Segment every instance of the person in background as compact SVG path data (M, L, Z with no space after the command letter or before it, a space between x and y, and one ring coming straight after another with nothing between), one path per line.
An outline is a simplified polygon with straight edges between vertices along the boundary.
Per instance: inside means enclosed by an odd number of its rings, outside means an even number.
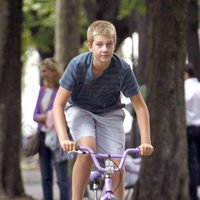
M60 86L55 99L53 109L55 124L59 138L60 143L64 151L70 151L74 149L76 145L83 146L88 146L98 153L117 154L123 154L125 147L125 136L123 126L123 121L125 116L120 98L120 91L126 96L130 98L135 110L137 117L141 135L141 143L140 147L142 155L151 155L153 151L153 146L151 145L150 132L149 115L147 107L143 99L137 82L132 70L128 64L114 53L116 42L116 30L112 23L104 20L97 20L90 25L87 32L88 45L89 51L79 55L72 59L60 80ZM78 155L73 169L72 182L72 200L81 200L85 191L92 166L92 158L88 155ZM116 187L114 194L118 200L124 199L124 172L120 173L115 173L113 177L113 191ZM66 121L65 120L64 110L67 102L66 115ZM115 163L119 164L119 160L115 159ZM66 127L66 122L67 121L69 132ZM74 140L70 140L70 134Z
M187 134L188 148L188 156L189 174L190 182L189 180L189 185L190 199L193 200L198 200L197 193L197 187L199 183L200 179L200 83L196 77L194 77L194 73L193 64L189 63L185 65L184 78L185 99L186 113Z
M53 104L58 88L58 81L62 73L60 65L52 58L47 58L42 61L40 66L41 84L38 97L33 116L33 120L38 123L38 131L40 132L39 137L40 142L39 147L39 161L41 173L42 181L42 185L44 200L53 200L53 163L55 164L55 168L57 176L57 181L60 191L60 200L69 200L69 183L67 171L67 159L62 159L55 161L54 156L55 152L50 149L45 143L45 139L48 133L48 129L47 125L48 117L51 116L50 112L51 112Z

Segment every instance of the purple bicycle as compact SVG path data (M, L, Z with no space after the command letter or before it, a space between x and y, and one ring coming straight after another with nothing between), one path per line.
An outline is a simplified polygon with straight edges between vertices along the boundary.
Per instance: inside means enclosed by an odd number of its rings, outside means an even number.
M77 148L79 149L75 151L73 151L73 153L84 154L89 153L97 170L98 171L91 171L89 179L90 181L90 188L93 192L94 194L94 198L92 199L97 200L98 198L98 190L103 189L101 193L101 197L100 200L116 200L116 199L112 191L112 174L116 172L120 172L122 170L127 155L130 154L140 155L140 149L138 148L132 148L126 149L124 153L122 155L108 154L98 154L94 153L92 149L88 147L82 146ZM120 159L120 163L118 167L116 165L112 159L114 158L119 159ZM99 160L99 159L103 159L104 161L104 165L102 166ZM101 187L101 186L103 182L103 187Z

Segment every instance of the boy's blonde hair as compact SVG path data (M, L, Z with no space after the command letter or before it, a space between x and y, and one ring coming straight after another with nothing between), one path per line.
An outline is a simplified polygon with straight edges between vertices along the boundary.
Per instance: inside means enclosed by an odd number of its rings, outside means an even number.
M113 37L113 40L116 45L116 41L117 37L116 34L116 30L113 24L108 21L102 20L96 20L98 21L94 21L89 27L87 31L87 39L89 44L91 44L93 42L94 38L94 36L99 35L106 36L104 35L109 35Z

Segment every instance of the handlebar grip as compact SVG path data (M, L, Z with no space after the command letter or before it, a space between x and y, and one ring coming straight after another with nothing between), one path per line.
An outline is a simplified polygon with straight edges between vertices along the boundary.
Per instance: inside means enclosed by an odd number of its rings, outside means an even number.
M80 148L80 146L76 146L75 150L67 152L69 153L67 154L86 154L90 152L85 151Z

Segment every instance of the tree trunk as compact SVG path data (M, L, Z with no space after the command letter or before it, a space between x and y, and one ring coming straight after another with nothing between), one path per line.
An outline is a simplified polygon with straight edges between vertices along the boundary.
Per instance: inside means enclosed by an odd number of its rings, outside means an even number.
M198 4L197 0L189 0L188 4L187 27L187 45L188 61L192 63L193 63L197 77L200 79L200 51L198 31L199 26L198 23L199 18L198 17Z
M142 15L138 15L138 25L139 43L139 47L138 51L139 51L138 65L135 69L139 83L141 84L139 85L145 85L147 84L148 72L147 52L148 46L148 37L147 30L148 16L146 15L140 16Z
M63 0L56 0L56 18L55 39L55 57L57 61L61 64L63 68L65 68L72 57L74 57L78 53L80 45L80 40L79 19L79 0L73 0L69 1Z
M56 60L60 63L64 70L67 67L68 63L74 56L78 55L80 46L80 39L79 18L79 4L80 4L79 0L73 0L69 1L63 0L56 0L56 15L55 42L55 56ZM72 170L74 162L73 160L68 160L68 175L71 179L72 175Z
M21 174L20 169L20 157L21 135L21 73L22 65L20 61L21 53L21 40L22 18L22 0L17 0L13 1L9 0L0 0L0 22L1 26L0 33L0 199L6 199L24 196L24 191L23 187Z
M141 200L188 200L188 177L186 131L185 120L184 101L183 66L185 65L186 37L186 0L163 0L159 1L151 0L147 0L147 10L149 17L149 23L148 25L150 42L149 40L148 59L149 73L147 97L151 120L151 130L152 140L155 150L154 154L150 157L143 159L139 180L134 193L134 199Z

